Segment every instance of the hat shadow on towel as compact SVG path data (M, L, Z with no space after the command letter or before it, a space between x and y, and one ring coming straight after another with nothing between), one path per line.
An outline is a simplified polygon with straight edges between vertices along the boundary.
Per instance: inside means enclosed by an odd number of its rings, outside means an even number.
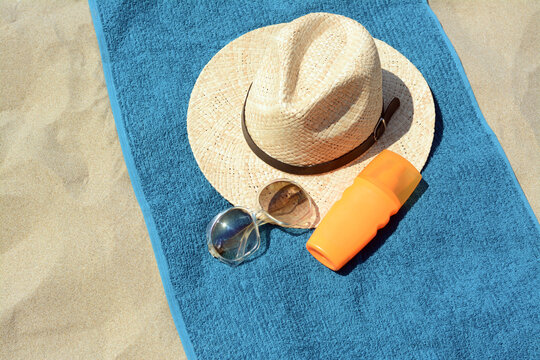
M399 223L406 215L408 211L419 199L428 188L428 183L422 178L416 189L397 214L391 217L387 225L378 231L374 238L352 259L341 269L337 273L342 276L346 276L352 272L356 267L369 259L387 240L395 231ZM406 97L400 100L400 111L410 112L411 116L408 119L408 123L399 127L400 131L396 132L386 133L382 137L390 135L390 138L386 139L385 144L389 147L397 141L408 131L411 126L414 113L414 109L412 97L409 91L405 91ZM366 153L349 166L373 156L376 156L379 150L375 145ZM405 84L396 76L392 73L383 69L383 77L389 77L401 86L407 88ZM433 146L438 146L438 142L434 141ZM436 118L440 117L440 113L436 112ZM389 127L390 128L394 122L390 122ZM433 150L431 148L430 157ZM435 103L437 109L437 103Z
M400 106L390 121L386 130L381 139L384 145L384 148L388 148L393 144L400 140L400 138L408 132L411 126L414 115L414 106L412 96L406 84L397 76L388 70L382 69L383 83L390 83L399 88L403 88L402 95L399 99L400 101ZM383 150L376 142L369 150L354 161L344 167L344 168L353 166L370 158L375 156ZM383 97L385 100L385 110L392 98L384 92L385 90L383 86ZM397 124L398 118L403 113L411 115L404 119L406 123ZM338 171L339 169L333 170Z
M389 71L382 69L384 82L393 84L404 89L401 93L406 95L399 98L400 102L400 107L389 124L387 130L383 136L385 148L387 148L396 142L408 131L411 126L414 113L414 106L412 96L406 85L395 75ZM403 207L400 212L391 218L388 225L379 231L376 237L358 254L343 268L337 273L341 275L346 275L352 271L356 266L369 258L374 252L378 250L395 229L398 223L405 215L408 209L414 204L427 188L427 184L423 179L418 187ZM271 245L270 232L276 226L265 226L260 229L261 234L261 247L260 252L245 262L250 262L265 254ZM375 144L371 149L354 161L344 167L352 166L369 158L377 155L377 153L383 150ZM291 229L283 228L282 230L295 237L305 234L308 229ZM403 123L396 127L399 113L411 114L405 119L408 123ZM385 107L393 99L386 95ZM315 203L317 221L319 220L319 212ZM394 125L398 131L387 131ZM341 113L347 110L339 111Z

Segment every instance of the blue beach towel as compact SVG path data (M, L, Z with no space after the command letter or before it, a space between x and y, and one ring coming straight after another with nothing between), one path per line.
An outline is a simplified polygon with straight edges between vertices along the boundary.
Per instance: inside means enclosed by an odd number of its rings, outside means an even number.
M265 0L239 1L135 1L89 0L99 44L113 112L130 177L145 218L172 313L185 350L190 359L260 359L441 358L540 359L539 295L538 268L540 228L517 182L498 141L483 119L457 56L425 0L315 1L285 1ZM437 113L435 139L423 176L426 181L397 215L357 257L340 272L332 272L317 262L304 248L310 233L271 228L266 252L256 260L232 269L210 257L205 242L205 226L216 213L230 206L207 182L191 154L186 131L186 114L191 90L202 68L224 45L246 32L270 24L288 22L307 13L320 11L336 13L358 20L371 34L395 47L416 65L432 88Z

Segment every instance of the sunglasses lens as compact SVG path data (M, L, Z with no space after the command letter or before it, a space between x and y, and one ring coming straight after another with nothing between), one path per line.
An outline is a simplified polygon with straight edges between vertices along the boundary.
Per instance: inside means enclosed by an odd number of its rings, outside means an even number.
M216 252L224 259L230 261L241 261L245 257L258 248L259 238L257 229L255 229L256 225L251 214L244 210L239 208L233 208L223 213L216 221L209 232L209 244L211 247L210 252Z
M268 185L260 191L259 199L259 203L262 209L269 215L276 220L285 225L291 226L308 227L312 224L309 221L314 210L311 199L307 193L299 186L289 181L279 180Z

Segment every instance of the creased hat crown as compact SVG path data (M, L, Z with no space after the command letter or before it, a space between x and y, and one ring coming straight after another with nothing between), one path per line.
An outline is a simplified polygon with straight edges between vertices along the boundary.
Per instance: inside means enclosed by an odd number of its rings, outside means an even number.
M253 140L263 151L280 161L294 165L312 165L332 160L348 152L364 141L372 132L380 116L382 108L382 75L379 57L375 43L368 31L356 21L343 16L324 13L314 13L299 18L286 25L269 40L261 65L255 75L246 105L246 126Z

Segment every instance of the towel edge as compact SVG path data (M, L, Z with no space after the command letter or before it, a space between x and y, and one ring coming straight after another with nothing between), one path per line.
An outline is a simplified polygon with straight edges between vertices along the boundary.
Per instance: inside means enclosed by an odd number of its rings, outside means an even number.
M440 22L430 6L428 0L425 0L424 7L426 7L428 16L430 16L442 37L450 53L460 75L461 79L476 113L491 140L494 144L499 154L502 158L506 166L506 169L512 179L513 184L519 194L524 206L537 230L540 232L540 223L529 202L518 180L505 152L496 135L485 119L477 101L467 76L460 58Z
M89 6L101 56L105 81L108 93L113 116L115 123L123 155L136 198L142 211L151 242L171 314L176 327L185 353L188 359L196 360L197 358L184 321L172 284L169 269L152 213L144 194L138 172L135 165L125 128L122 123L123 119L121 110L119 104L115 85L106 41L103 30L103 26L97 4L95 0L89 0Z

